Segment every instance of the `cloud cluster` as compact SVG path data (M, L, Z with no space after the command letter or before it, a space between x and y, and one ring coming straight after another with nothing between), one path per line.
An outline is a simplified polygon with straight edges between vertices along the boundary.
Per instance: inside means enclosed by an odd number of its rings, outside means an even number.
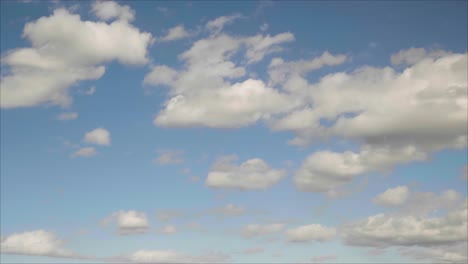
M238 158L234 156L226 156L221 158L214 164L207 177L205 183L208 186L214 188L227 188L247 190L258 189L264 189L269 187L278 182L287 175L285 170L278 170L270 167L264 160L256 158L248 160L239 165L233 164L233 162Z
M152 39L151 34L142 32L127 21L133 18L134 11L127 6L122 7L111 1L94 3L93 9L99 17L109 19L117 16L121 18L110 23L89 21L83 21L80 16L62 8L56 9L49 17L42 17L25 25L23 35L31 44L31 48L20 48L8 51L2 58L2 64L7 66L5 74L1 76L1 97L0 104L1 108L29 107L44 104L66 106L71 105L72 99L68 93L69 88L80 81L89 80L95 80L101 78L105 72L105 64L112 61L116 61L128 65L142 65L148 62L147 49Z

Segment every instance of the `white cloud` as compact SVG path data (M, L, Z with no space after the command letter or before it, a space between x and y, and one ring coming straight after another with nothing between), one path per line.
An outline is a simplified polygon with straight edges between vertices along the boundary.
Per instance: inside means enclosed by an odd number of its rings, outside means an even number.
M99 18L105 21L111 20L116 18L120 20L127 21L133 21L135 17L135 11L126 5L122 6L117 3L113 1L95 1L92 6L92 12Z
M153 162L161 165L163 165L180 164L184 162L181 151L173 150L159 150L161 151L157 151L160 153L158 157Z
M260 30L263 31L264 31L268 30L269 26L269 24L268 23L264 23L260 26Z
M118 229L118 233L121 235L142 234L147 232L150 226L147 217L145 213L132 210L127 211L119 211L112 214L103 220L102 223L103 225L107 225L112 222L115 223Z
M410 146L399 149L381 148L376 148L369 146L365 146L357 153L350 151L346 151L342 153L327 151L319 151L312 154L307 157L296 172L294 177L294 181L297 188L302 191L323 192L333 193L334 190L344 184L353 180L356 176L370 172L384 172L390 170L394 165L411 161L424 159L426 156L422 153L418 152L415 148Z
M83 94L90 96L94 94L96 90L96 87L95 86L91 86L88 90L83 92Z
M210 187L217 188L230 188L247 190L256 189L265 189L275 184L287 175L285 170L279 170L271 168L266 162L261 159L256 158L254 159L250 159L239 165L233 164L233 163L237 158L234 156L226 156L219 159L213 166L206 179L205 184Z
M405 203L407 200L410 194L409 188L406 186L397 186L399 187L391 188L389 189L379 195L373 199L374 203L379 204L385 206L399 206Z
M468 243L459 243L461 244L443 247L429 248L422 248L420 247L405 249L401 251L401 255L410 257L414 259L419 260L427 261L429 260L435 263L466 263L468 260L467 251Z
M467 219L468 215L467 206L467 202L463 207L450 211L445 217L428 217L406 216L392 216L381 214L371 216L366 219L347 226L344 232L344 239L347 244L357 246L382 247L401 246L415 246L428 247L449 245L467 241Z
M63 121L67 121L76 119L78 117L78 113L74 112L64 112L57 116L57 120Z
M109 131L103 128L97 128L87 133L86 133L84 137L83 141L89 143L99 145L109 146L111 141L110 135Z
M179 25L172 28L170 28L165 36L159 39L161 41L173 41L189 37L190 35L190 34L185 28L183 25Z
M295 40L293 33L286 32L288 33L283 33L273 36L268 35L264 36L260 34L252 37L249 37L244 40L247 48L246 55L247 60L248 58L248 63L252 63L257 62L263 59L265 55L275 52L281 51L283 49L277 44L281 44L286 42L290 42Z
M274 223L270 224L249 224L241 228L240 233L243 237L249 238L258 236L262 236L280 232L285 228L286 224L282 223Z
M90 157L96 155L97 153L96 149L93 147L83 147L79 149L72 154L72 157Z
M169 85L173 83L176 79L177 75L177 71L176 71L169 67L162 65L163 66L158 66L152 67L152 69L150 73L149 73L144 77L143 84L150 85Z
M213 211L215 214L219 214L223 216L238 216L243 215L246 213L246 209L242 206L233 204L227 204L226 206L214 209Z
M309 224L311 225L306 225L286 230L286 236L288 241L293 242L302 242L317 241L322 242L327 241L332 239L336 236L336 232L335 228L331 228L322 226L318 224Z
M229 261L229 256L222 253L215 252L211 252L203 255L191 255L183 253L178 251L172 250L140 250L135 252L127 257L126 260L137 263L223 263Z
M160 229L160 233L167 234L173 234L177 232L177 230L176 226L172 225L167 225L165 226Z
M54 257L72 257L74 254L69 250L64 247L64 242L55 235L54 233L42 230L38 230L36 231L25 232L19 233L15 233L5 237L2 237L0 247L2 254L9 254L30 255Z
M395 54L392 54L390 59L392 64L395 65L402 65L400 64L412 65L417 63L421 61L426 58L439 58L446 55L448 55L451 53L441 50L431 50L429 51L423 48L409 48L411 49L401 50Z
M242 15L236 14L229 16L222 16L210 21L206 24L206 28L214 34L216 34L220 32L224 27L225 25L230 24L235 20L242 17L240 16Z
M8 74L1 76L1 94L0 104L2 108L29 107L44 104L66 106L71 105L72 99L68 93L68 89L80 81L87 80L95 80L101 78L105 72L104 64L116 60L122 64L139 65L147 63L147 48L151 41L151 34L142 32L125 21L118 20L109 24L104 22L82 21L79 15L72 14L65 9L56 9L49 17L42 17L25 25L23 35L31 44L32 48L20 48L6 52L2 59L2 63L9 69Z

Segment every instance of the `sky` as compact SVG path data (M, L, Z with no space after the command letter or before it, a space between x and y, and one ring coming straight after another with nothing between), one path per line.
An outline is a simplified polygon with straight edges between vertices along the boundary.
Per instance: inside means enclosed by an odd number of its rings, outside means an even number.
M467 1L132 1L1 1L0 172L1 237L0 258L1 263L404 263L467 263L468 236L467 161L468 128Z

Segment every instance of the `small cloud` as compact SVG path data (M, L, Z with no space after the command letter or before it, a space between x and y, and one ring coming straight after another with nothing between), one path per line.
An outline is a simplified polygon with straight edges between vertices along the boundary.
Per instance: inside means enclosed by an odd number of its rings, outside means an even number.
M465 165L464 169L463 167L463 171L460 177L460 178L464 180L468 180L468 165Z
M264 249L260 247L252 247L254 248L249 248L245 249L242 253L247 255L258 254L264 252Z
M155 9L159 12L165 16L169 16L171 13L171 11L166 7L159 6Z
M267 30L268 30L269 26L269 24L268 23L264 23L260 26L260 30L263 32Z
M167 234L173 234L177 232L177 230L176 226L172 225L168 225L163 227L159 230L160 233Z
M370 42L369 45L370 48L376 48L378 45L378 43L376 42Z
M190 176L189 179L191 182L198 182L202 179L198 176Z
M102 225L107 225L113 222L117 227L119 235L124 235L141 234L146 233L150 227L148 219L145 213L132 210L127 211L119 211L112 214L103 220L101 221Z
M174 150L162 150L158 151L160 154L157 158L152 161L160 165L167 165L180 164L184 162L183 158L181 156L183 152L182 151Z
M89 96L94 94L96 90L95 86L91 86L87 91L84 91L85 96L86 95L90 95Z
M72 157L90 157L96 155L97 153L96 149L93 147L84 147L79 149L72 154Z
M107 146L110 145L111 140L109 131L103 128L97 128L87 133L86 133L83 140L85 142L98 145L103 145Z
M165 42L173 41L189 37L191 34L185 29L183 25L178 25L168 30L167 34L159 40Z
M62 121L67 121L74 120L78 117L78 113L74 112L65 112L60 114L59 114L56 119Z

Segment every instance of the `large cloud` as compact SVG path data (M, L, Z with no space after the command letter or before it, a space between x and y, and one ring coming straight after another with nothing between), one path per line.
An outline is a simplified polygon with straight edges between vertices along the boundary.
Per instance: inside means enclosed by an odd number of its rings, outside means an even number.
M264 160L256 158L248 160L239 165L231 163L238 158L234 156L227 156L219 159L213 166L206 179L205 184L210 187L217 188L230 188L247 190L252 189L265 189L280 181L280 180L287 175L285 170L279 170L271 168Z
M55 235L54 233L42 230L28 232L16 233L7 236L1 240L0 248L2 254L9 254L32 255L40 256L59 257L71 257L75 255L72 252L64 247L64 242Z
M71 13L65 9L56 9L51 15L26 24L23 31L23 36L31 42L32 48L21 48L9 51L2 58L2 63L7 73L1 77L1 108L28 107L43 104L48 104L65 106L70 104L72 100L68 93L68 89L79 81L99 79L105 71L103 64L116 60L122 64L135 65L141 65L148 62L147 53L147 48L152 39L150 33L141 32L136 28L123 19L116 20L109 24L104 22L84 21L77 15ZM110 1L98 5L117 5Z

